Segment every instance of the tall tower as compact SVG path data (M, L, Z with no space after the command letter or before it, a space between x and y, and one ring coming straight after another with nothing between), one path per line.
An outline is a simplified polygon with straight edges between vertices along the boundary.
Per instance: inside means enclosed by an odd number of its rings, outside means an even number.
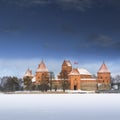
M65 78L63 79L68 79L68 75L72 70L72 65L70 61L68 60L64 60L62 66L60 74L58 76L59 79Z
M35 77L36 77L36 84L38 84L43 80L49 80L49 72L43 60L42 60L40 64L38 66Z
M110 86L111 80L111 74L107 67L105 63L103 63L99 70L97 74L98 76L98 84L105 85L103 86L107 85L105 86Z

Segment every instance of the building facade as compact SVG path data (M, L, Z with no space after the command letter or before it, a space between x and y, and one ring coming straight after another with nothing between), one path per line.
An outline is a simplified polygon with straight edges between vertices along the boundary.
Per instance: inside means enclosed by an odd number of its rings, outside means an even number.
M97 75L95 78L90 72L89 73L87 69L83 68L73 68L71 62L68 60L64 60L62 66L61 65L61 70L57 78L58 79L53 79L50 77L50 73L45 64L44 61L40 61L42 62L38 65L38 67L34 76L32 75L32 71L28 69L25 74L24 77L25 77L29 76L34 84L41 84L41 82L46 80L47 81L51 83L52 87L52 89L62 89L62 87L63 81L67 81L69 84L69 88L67 89L74 90L104 90L108 90L110 89L111 79L110 74L111 74L107 67L105 63L103 63L97 73Z

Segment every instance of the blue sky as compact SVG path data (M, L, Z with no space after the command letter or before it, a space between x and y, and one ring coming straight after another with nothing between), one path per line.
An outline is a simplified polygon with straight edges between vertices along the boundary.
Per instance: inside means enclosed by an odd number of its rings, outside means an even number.
M79 63L78 66L87 68L92 74L96 74L96 73L103 61L105 61L108 66L110 70L113 74L119 74L119 63L120 58L119 54L120 46L120 1L118 0L64 0L0 0L0 54L0 76L7 75L16 75L22 77L25 71L28 67L32 68L34 73L38 65L42 59L45 61L49 69L53 71L57 74L60 70L61 65L64 59L69 59L73 64L75 60Z

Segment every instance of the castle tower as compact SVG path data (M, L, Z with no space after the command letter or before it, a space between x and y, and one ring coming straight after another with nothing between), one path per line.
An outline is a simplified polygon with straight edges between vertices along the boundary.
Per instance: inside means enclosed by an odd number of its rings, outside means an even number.
M72 70L69 75L69 79L70 87L71 90L77 90L81 89L80 86L80 74L78 70L79 69L74 69L76 68L72 69Z
M68 79L68 75L72 70L72 65L70 61L68 60L64 60L62 66L60 74L58 75L58 79L63 79L61 78Z
M98 79L96 80L98 80L98 84L101 84L105 86L106 85L110 86L111 80L111 79L110 75L111 77L110 73L111 74L107 67L105 63L103 63L99 70L97 74L98 75Z
M35 77L36 77L36 83L38 84L43 80L49 80L49 72L43 60L42 60L40 64L38 66Z
M23 78L28 77L32 79L33 77L32 72L33 71L28 68L23 77Z

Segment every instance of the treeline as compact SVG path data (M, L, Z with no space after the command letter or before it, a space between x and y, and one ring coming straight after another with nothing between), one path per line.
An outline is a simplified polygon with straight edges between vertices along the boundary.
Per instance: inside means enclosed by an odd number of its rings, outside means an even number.
M53 84L52 81L52 79L48 80L49 79L42 79L40 84L36 84L30 80L32 79L28 77L27 77L24 79L19 78L15 77L8 76L0 78L0 91L5 92L23 91L33 91L35 90L45 92L43 91L53 90L57 91L58 87L58 86ZM111 77L111 88L114 88L114 85L118 85L118 89L120 89L120 75L115 75L117 76ZM64 79L61 84L61 89L63 89L64 93L66 89L69 89L70 83L66 80Z
M0 78L0 91L3 92L7 92L22 91L36 91L47 92L48 90L52 91L51 90L57 91L58 87L57 85L53 85L52 83L52 79L48 80L49 79L42 79L39 85L37 82L37 84L33 82L32 81L30 77L26 77L23 79L15 77L7 76L5 77ZM69 89L70 84L69 83L67 80L63 80L61 84L61 89L65 92L66 89Z
M25 77L24 80L24 90L25 90L29 91L27 90L32 91L37 90L38 91L47 92L48 90L52 91L51 90L57 91L58 87L58 86L52 83L52 79L47 79L44 77L43 76L44 79L40 80L40 83L36 83L32 82L30 77ZM65 80L62 80L61 84L61 88L63 91L64 93L65 91L65 90L69 89L70 84L67 80L63 79Z
M13 91L22 91L23 89L23 80L20 78L8 76L0 78L0 91L4 92Z

